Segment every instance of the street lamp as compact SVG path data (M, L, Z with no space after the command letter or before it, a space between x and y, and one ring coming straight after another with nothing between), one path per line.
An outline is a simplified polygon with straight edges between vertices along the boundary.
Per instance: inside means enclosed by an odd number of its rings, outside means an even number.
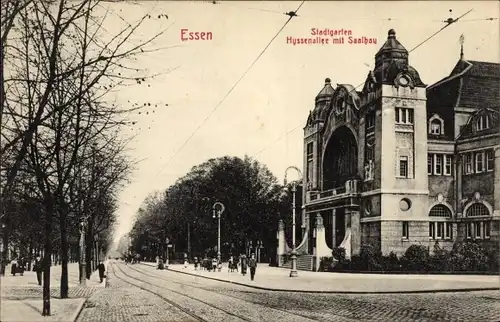
M221 244L221 215L224 211L225 209L224 205L220 202L215 202L212 208L213 212L213 218L218 218L218 243L217 254L218 262L220 265L221 261L221 248L220 250ZM218 205L221 208L217 211L215 210Z
M302 178L302 173L298 168L294 166L290 166L285 170L285 174L284 185L287 186L287 174L290 169L296 170L298 174L299 178L296 180L291 182L292 184L292 193L293 197L292 212L292 247L291 258L292 262L290 274L290 277L298 277L297 266L297 261L296 238L296 215L295 211L296 205L295 207L296 201L296 189L299 182Z
M87 219L85 216L80 223L80 285L86 286L86 263L85 244L85 234L87 226Z

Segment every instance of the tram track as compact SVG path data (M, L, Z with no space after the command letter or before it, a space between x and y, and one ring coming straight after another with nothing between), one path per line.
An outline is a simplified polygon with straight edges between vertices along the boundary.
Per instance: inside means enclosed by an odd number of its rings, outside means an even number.
M230 297L219 293L219 292L207 289L204 287L197 286L190 284L173 280L171 278L167 278L163 276L157 275L142 269L136 268L129 266L130 269L136 271L136 272L144 275L162 280L167 282L179 285L182 287L194 288L202 291L210 293L214 293L220 296L225 296ZM312 321L321 321L319 319L309 316L291 312L287 310L271 306L268 306L258 302L251 301L234 295L229 298L236 299L251 304L255 306L262 307L288 315L290 315L298 317Z
M163 287L164 290L174 293L179 296L187 298L203 304L217 311L221 311L225 314L243 321L253 321L246 317L229 311L223 308L214 305L210 303L188 295L184 293L165 287L156 285L152 283L142 279L132 276L124 271L119 265L115 264L111 264L114 272L115 267L124 275L128 278L154 287ZM164 301L180 310L184 313L195 319L197 321L210 322L214 319L207 319L195 313L191 310L184 307L169 299L157 292L151 290L135 283L130 282L125 279L114 274L114 276L122 281L146 291L155 295L162 299ZM143 273L132 268L128 266L131 269L143 274ZM151 276L151 277L159 278L155 276Z

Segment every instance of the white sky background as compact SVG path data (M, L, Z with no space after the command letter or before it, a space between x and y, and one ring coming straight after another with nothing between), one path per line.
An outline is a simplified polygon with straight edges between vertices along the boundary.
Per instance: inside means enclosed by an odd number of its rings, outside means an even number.
M124 3L108 4L111 8L133 22L152 10L152 15L168 14L169 19L150 19L141 29L140 38L146 39L173 23L169 30L155 42L155 47L181 46L142 56L136 64L153 72L179 67L172 72L141 85L126 88L116 94L118 104L129 105L128 100L159 105L147 115L135 115L136 126L123 134L127 136L137 135L130 145L132 158L143 159L134 172L131 183L121 194L118 235L125 233L133 226L132 218L146 196L156 190L164 190L196 165L210 158L229 155L242 157L246 154L253 156L289 131L300 127L255 157L264 164L282 181L286 166L294 165L302 168L303 138L302 128L314 103L315 96L323 88L325 77L330 77L333 83L347 83L357 86L363 81L374 63L374 55L386 40L388 30L394 28L398 39L409 51L444 25L441 21L450 17L449 8L454 18L474 8L462 21L452 25L410 54L410 64L418 70L424 83L431 84L448 75L458 60L460 51L459 38L462 33L465 37L465 59L500 62L499 21L464 21L473 19L498 18L500 3L495 1L389 2L305 2L300 10L246 76L177 156L165 165L197 127L217 105L289 17L268 11L286 12L297 9L300 2L223 2L216 5L200 2L171 2L141 1L139 5ZM377 37L377 45L286 45L286 36L309 37L311 28L351 29L354 36ZM180 28L213 33L213 40L180 42ZM111 31L117 18L109 18L103 26Z

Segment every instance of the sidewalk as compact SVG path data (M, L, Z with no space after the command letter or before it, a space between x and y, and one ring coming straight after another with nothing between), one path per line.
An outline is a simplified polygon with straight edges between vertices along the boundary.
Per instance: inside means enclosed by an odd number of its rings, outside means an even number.
M266 264L260 264L257 268L255 280L250 280L249 271L245 277L236 272L230 273L225 263L221 272L195 271L192 264L186 268L182 265L169 265L168 269L172 271L260 289L276 291L322 293L411 293L442 292L484 290L500 290L500 276L466 275L443 275L359 274L299 271L297 278L289 278L289 269L271 267ZM155 263L144 263L153 267Z
M43 317L41 314L43 305L42 296L43 298L42 287L38 285L35 272L30 271L26 271L23 276L16 274L17 276L7 275L0 277L1 300L2 304L0 308L0 321L27 321L31 322L40 321L75 321L85 302L88 297L101 288L105 287L106 281L100 282L97 271L92 274L85 286L79 286L79 268L78 263L70 263L68 266L68 276L69 282L68 299L60 299L60 290L61 266L51 266L51 317ZM5 271L10 272L10 269Z

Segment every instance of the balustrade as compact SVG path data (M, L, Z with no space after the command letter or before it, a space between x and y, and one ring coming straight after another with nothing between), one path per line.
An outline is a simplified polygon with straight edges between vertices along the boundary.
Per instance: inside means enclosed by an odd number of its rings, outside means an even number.
M308 200L313 201L336 196L340 198L344 196L344 195L355 194L359 193L359 184L358 180L347 180L344 185L336 188L323 191L308 191Z

